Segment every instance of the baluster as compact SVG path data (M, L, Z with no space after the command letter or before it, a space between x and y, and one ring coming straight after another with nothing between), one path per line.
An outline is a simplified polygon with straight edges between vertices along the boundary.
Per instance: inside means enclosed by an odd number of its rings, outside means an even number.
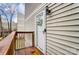
M19 41L20 37L20 33L19 35L18 40L18 50L20 47L20 39Z

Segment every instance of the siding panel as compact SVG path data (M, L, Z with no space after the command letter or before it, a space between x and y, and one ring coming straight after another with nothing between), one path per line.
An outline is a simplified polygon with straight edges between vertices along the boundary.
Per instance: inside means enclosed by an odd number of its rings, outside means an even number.
M79 5L77 2L76 4L72 3L64 3L66 4L62 3L57 3L51 4L52 3L48 4L49 9L51 10L51 14L49 15L47 15L47 23L46 21L47 25L47 54L53 55L51 54L56 55L75 55L79 54Z

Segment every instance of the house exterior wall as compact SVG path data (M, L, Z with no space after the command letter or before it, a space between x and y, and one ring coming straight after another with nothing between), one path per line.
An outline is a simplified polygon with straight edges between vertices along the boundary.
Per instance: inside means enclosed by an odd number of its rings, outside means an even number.
M25 6L25 18L27 18L38 6L42 4L40 3L26 3Z
M25 27L25 31L35 31L35 18L33 14L31 17L29 17L31 15L31 13L33 13L34 10L35 10L39 5L41 5L41 3L27 3L25 4L25 25L26 27ZM29 18L28 17L29 17ZM28 18L28 19L27 18Z
M34 16L35 18L36 14L37 13L43 9L44 8L46 7L44 6L48 6L49 10L51 10L51 14L49 15L47 15L47 17L46 22L47 20L46 25L47 32L46 36L47 34L46 39L46 47L47 47L46 49L47 53L46 54L62 55L66 54L64 55L72 55L79 54L79 39L78 41L79 37L79 5L77 2L76 4L70 3L51 3L49 4L42 6L44 7L39 6L38 8L39 9L34 11L33 10L32 15L30 15L27 19L29 20L34 18L35 20ZM36 40L36 31L35 32L35 42ZM34 29L35 31L36 29L37 28Z
M51 14L49 15L47 15L47 23L46 21L47 25L47 40L46 38L47 42L47 54L64 55L64 54L67 55L79 54L79 5L77 2L76 4L72 3L55 3L53 4L49 4L48 7L50 11L51 9Z
M34 4L36 3L26 3L25 6L25 20L24 25L25 27L25 31L34 31L35 33L35 16L33 14L30 18L29 16L32 15L30 14L34 12L33 11L41 4L39 3ZM25 44L26 47L31 46L31 43L26 43L28 42L32 42L32 39L31 34L27 34L25 37L25 41L26 39ZM27 39L31 38L30 39L30 40Z
M37 6L34 4L34 6L36 6L36 8L34 8L34 10L30 12L29 12L30 9L28 9L28 12L32 14L29 14L27 16L25 16L25 31L34 31L34 35L35 35L34 39L35 38L35 46L37 46L36 44L37 44L37 39L36 39L36 20L35 17L37 13L42 10L44 7L43 7L45 4L38 4ZM33 7L33 3L32 6L29 7ZM26 8L26 12L27 12L27 8ZM27 14L27 13L26 13ZM27 16L28 16L28 17Z
M25 19L25 31L35 31L35 21L33 15L31 19L30 17L29 20ZM26 20L27 20L27 21L26 22Z

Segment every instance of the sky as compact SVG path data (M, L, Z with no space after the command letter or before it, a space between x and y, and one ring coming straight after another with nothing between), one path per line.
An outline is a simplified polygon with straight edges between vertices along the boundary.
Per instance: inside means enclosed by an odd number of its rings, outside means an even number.
M24 5L26 4L21 3L21 5L20 3L18 9L20 10L17 10L23 14L26 12L24 12L25 10L25 6Z
M1 8L6 11L8 11L6 13L8 18L10 18L10 9L11 11L15 9L15 14L14 15L12 20L17 23L17 12L24 14L25 12L25 4L23 3L2 3L4 4L0 3L0 10ZM0 11L0 15L3 15L3 18L4 16L1 10ZM16 7L17 8L15 8L15 7Z
M14 15L13 21L17 23L17 12L19 12L23 14L25 14L25 4L22 3L18 5L20 6L17 7L17 10L16 15Z

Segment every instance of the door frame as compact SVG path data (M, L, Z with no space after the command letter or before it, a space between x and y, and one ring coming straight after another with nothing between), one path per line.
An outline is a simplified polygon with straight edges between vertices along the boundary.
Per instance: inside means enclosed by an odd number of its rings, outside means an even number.
M44 39L45 40L44 43L45 41L44 46L45 48L44 49L45 51L42 51L38 46L38 40L37 42L38 37L37 30L38 32L37 27L37 23L35 22L36 26L36 46L39 50L45 54L46 54L46 34L45 32L44 35L45 36ZM44 22L43 20L44 24L44 28L46 28L46 9L41 10L39 13L38 12L35 16L35 21L38 19L36 19L36 15L37 16L42 13L44 13L43 16Z

